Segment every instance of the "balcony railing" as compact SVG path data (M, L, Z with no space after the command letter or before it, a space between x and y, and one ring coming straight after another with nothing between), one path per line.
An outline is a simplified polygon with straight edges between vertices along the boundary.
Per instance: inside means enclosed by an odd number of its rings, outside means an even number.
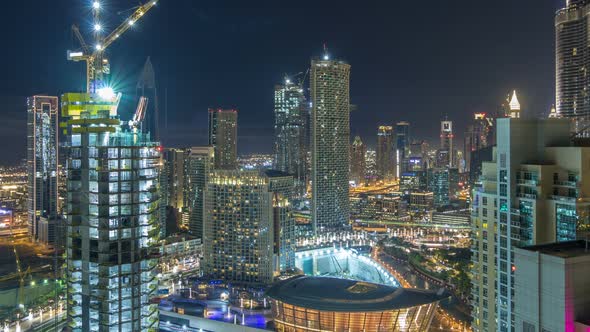
M558 201L566 202L571 203L575 203L576 201L576 197L563 196L557 195L550 195L549 198L550 199Z
M578 186L578 182L576 181L554 181L554 185L558 186L571 187L575 188Z
M530 199L537 199L537 195L536 194L528 193L519 193L518 192L517 197L521 198Z

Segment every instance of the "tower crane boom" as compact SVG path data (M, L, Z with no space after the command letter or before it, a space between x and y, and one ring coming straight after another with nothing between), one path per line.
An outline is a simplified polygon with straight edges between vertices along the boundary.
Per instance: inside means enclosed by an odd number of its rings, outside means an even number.
M86 89L88 93L95 93L103 84L104 75L110 74L110 68L108 60L105 56L105 52L108 47L128 30L143 16L152 8L156 5L158 0L152 0L140 6L120 25L104 38L95 30L96 45L94 45L94 51L90 50L76 25L72 25L72 30L79 42L81 47L81 51L68 51L68 60L77 61L85 61L87 65ZM100 30L100 25L94 27ZM94 10L97 11L98 7Z

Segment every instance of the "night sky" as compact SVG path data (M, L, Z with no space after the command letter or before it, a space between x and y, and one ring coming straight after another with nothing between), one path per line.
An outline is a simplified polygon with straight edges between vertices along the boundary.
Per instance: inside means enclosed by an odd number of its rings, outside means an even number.
M461 137L471 113L496 110L509 90L517 89L525 113L532 117L547 112L554 101L554 11L566 1L548 0L441 1L437 0L409 1L325 1L161 0L157 6L110 48L113 77L127 97L122 115L126 120L130 117L137 78L147 56L151 56L155 68L162 110L164 106L164 89L168 90L168 133L163 133L165 146L185 146L206 144L207 107L230 107L239 109L239 153L271 152L273 137L273 89L286 73L305 72L312 56L320 55L325 42L332 56L348 61L351 65L351 101L358 108L351 116L351 135L360 135L369 146L374 146L376 127L380 124L391 124L404 119L412 123L412 136L437 141L440 120L445 116L454 121L457 136ZM26 117L25 96L35 94L58 94L82 90L84 86L84 64L66 61L66 50L78 48L69 28L73 22L80 25L88 40L91 26L89 0L20 0L4 4L0 20L0 36L3 42L1 60L0 103L3 127L0 133L1 163L11 163L25 157L26 137ZM117 12L137 5L137 0L102 0L106 7L110 30L123 20L128 11L118 17Z

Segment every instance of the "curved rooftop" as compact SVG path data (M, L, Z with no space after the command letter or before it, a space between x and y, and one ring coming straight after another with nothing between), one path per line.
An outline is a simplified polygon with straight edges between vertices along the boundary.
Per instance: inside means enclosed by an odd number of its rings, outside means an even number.
M276 283L267 290L266 295L272 299L293 305L322 311L353 312L387 311L413 307L437 302L450 296L442 290L438 292L424 290L400 288L354 280L326 277L298 276Z

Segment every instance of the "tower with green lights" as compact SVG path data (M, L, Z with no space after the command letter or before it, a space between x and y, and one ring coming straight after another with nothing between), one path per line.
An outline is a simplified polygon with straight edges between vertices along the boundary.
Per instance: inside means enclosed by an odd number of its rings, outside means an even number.
M160 228L158 181L159 177L160 149L159 144L151 140L149 135L121 121L116 112L121 94L116 94L110 89L105 89L96 94L78 93L69 93L62 96L62 117L65 121L60 125L66 135L67 153L67 194L66 203L67 225L66 266L67 286L67 320L71 331L158 331L158 306L149 302L157 293L156 267L159 255L158 245Z

